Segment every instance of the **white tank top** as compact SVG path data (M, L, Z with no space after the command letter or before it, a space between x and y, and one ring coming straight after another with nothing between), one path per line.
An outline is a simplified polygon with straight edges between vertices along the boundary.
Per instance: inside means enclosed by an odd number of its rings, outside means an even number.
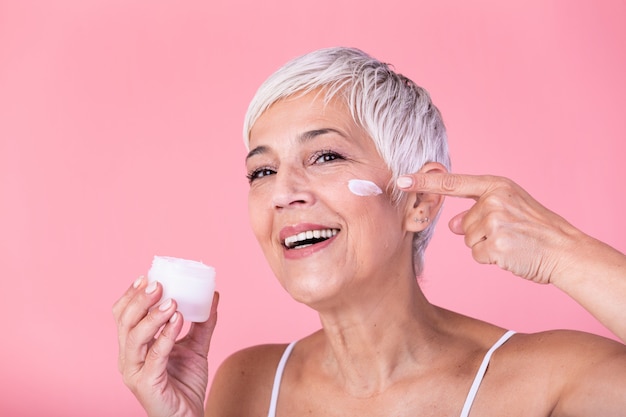
M460 417L468 417L471 408L490 361L492 354L510 338L516 332L509 330L487 351L479 368L471 386L463 407ZM275 417L278 397L282 377L287 360L291 353L297 341L289 343L278 364L273 385L269 410L268 417Z

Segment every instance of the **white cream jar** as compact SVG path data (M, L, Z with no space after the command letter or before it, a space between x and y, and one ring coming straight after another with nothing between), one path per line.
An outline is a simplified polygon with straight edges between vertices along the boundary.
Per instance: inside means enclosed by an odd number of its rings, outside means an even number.
M170 298L176 301L179 311L185 320L193 322L204 322L209 318L215 285L215 269L200 262L171 257L155 256L148 274L148 282L157 281L161 283L163 290L161 302Z

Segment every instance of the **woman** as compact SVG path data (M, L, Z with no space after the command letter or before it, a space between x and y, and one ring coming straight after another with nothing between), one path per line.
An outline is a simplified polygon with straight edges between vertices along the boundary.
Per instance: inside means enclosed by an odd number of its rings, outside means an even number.
M250 105L243 132L250 151L245 159L250 183L249 204L252 228L273 271L290 296L318 311L323 328L291 345L260 345L233 354L218 369L206 402L205 416L389 415L406 416L619 416L626 410L626 346L591 334L570 331L518 334L429 304L415 278L421 274L423 254L446 194L476 199L475 206L450 221L451 230L463 235L477 262L496 264L526 279L556 286L574 298L624 341L626 337L626 256L576 229L506 178L450 175L444 124L425 90L357 49L333 48L314 52L289 62L263 84ZM114 306L120 343L119 368L126 382L150 416L202 416L208 377L206 356L217 317L216 304L207 323L194 323L185 339L175 342L184 324L173 300L151 309L161 297L161 287L139 278Z

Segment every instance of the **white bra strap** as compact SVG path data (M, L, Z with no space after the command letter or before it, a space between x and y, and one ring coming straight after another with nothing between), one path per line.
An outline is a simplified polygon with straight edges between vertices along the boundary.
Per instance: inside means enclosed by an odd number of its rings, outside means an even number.
M295 340L288 345L283 354L278 364L273 384L270 405L268 413L268 417L275 417L276 411L277 401L282 377L287 360L290 355L292 350L296 343Z
M470 389L461 413L461 417L468 417L469 413L474 401L481 383L488 367L492 354L512 336L516 333L510 329L488 350L480 366Z

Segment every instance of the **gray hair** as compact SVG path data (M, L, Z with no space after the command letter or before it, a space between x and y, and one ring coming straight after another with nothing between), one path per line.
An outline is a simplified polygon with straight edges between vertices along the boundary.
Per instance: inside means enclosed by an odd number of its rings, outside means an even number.
M337 96L345 100L356 123L364 129L373 141L379 153L393 174L388 187L395 202L399 202L403 194L396 188L395 181L400 175L417 172L427 162L438 162L450 169L446 130L440 113L431 100L429 93L409 79L391 69L389 65L376 60L362 51L354 48L334 47L315 51L291 60L268 78L259 88L249 106L244 122L243 134L245 143L248 148L251 129L259 117L273 104L282 99L317 91L322 91L326 102ZM413 261L416 272L419 276L423 269L423 253L430 240L437 219L435 217L426 229L413 236Z

